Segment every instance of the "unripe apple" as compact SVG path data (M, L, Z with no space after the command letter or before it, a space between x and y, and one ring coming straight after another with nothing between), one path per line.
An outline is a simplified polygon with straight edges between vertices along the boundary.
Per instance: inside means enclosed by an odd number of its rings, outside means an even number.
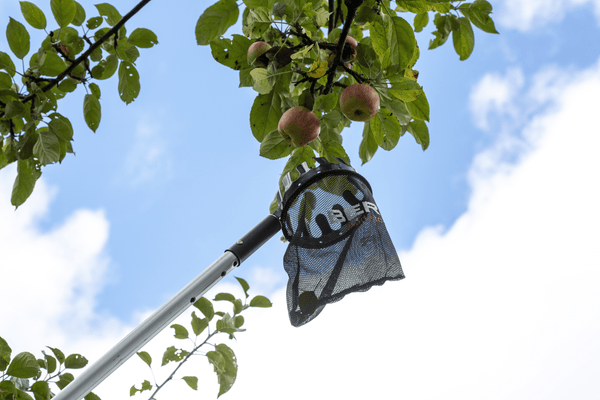
M299 147L303 146L307 144L318 137L320 130L320 122L317 116L307 108L302 106L296 106L287 110L282 116L278 124L278 129L283 138L288 142L290 142Z
M356 39L351 36L346 36L345 43L347 43L351 45L350 49L349 50L348 46L344 45L342 53L342 60L346 62L352 62L356 60L358 43ZM339 38L335 40L335 44L336 43L338 42Z
M252 44L249 48L247 54L247 60L249 65L252 65L256 60L259 57L272 47L267 43L262 41L259 41ZM266 65L260 61L256 64L262 67L266 67Z
M340 104L341 111L352 121L366 121L372 118L378 111L380 103L380 99L374 88L365 84L353 84L345 88L341 93Z

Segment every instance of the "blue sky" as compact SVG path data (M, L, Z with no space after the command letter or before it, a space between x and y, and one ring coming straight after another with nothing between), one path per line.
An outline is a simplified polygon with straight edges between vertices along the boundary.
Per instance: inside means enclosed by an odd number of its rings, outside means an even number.
M349 398L376 397L422 399L594 398L598 371L600 299L594 285L600 261L596 251L600 218L596 206L598 128L594 119L600 78L599 1L517 1L492 1L499 36L477 31L475 51L467 61L459 61L450 44L428 52L431 25L418 35L422 55L416 66L431 106L431 147L425 152L407 135L391 153L379 150L373 160L361 167L358 152L363 124L356 123L344 132L344 142L355 167L369 181L408 278L356 294L326 308L319 318L299 330L289 326L282 289L288 280L281 263L286 246L275 237L232 274L247 279L254 293L270 295L276 307L255 312L247 318L248 332L237 339L240 375L228 398L257 397L268 399L330 393ZM193 33L197 18L210 3L187 1L173 5L153 1L128 24L156 31L160 45L144 51L136 64L143 84L139 99L127 106L118 99L115 81L102 82L102 123L94 135L81 119L83 91L79 90L61 108L74 124L76 157L68 156L62 165L47 167L33 197L15 213L9 203L14 170L0 170L0 249L4 255L1 274L20 285L7 293L27 293L19 309L8 311L19 327L3 325L0 333L14 348L31 351L60 344L95 358L187 283L266 215L284 162L261 159L247 120L256 93L250 88L238 89L237 74L213 60L209 48L196 46ZM150 377L133 359L98 389L108 397L127 398L127 387ZM290 394L291 376L305 372L313 384ZM2 0L0 14L22 20L17 1ZM209 368L205 372L207 397L217 396L216 381ZM156 358L171 334L166 332L153 343ZM236 290L229 276L213 292ZM136 2L120 1L118 7L123 15ZM93 2L81 2L91 15ZM268 379L259 371L269 369ZM8 47L2 36L0 48Z

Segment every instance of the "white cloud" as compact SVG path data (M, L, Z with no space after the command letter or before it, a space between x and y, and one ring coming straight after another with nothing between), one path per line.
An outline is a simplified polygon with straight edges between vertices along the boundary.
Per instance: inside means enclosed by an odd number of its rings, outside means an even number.
M550 23L560 21L567 12L577 7L586 6L591 6L600 24L600 0L505 0L497 3L492 1L497 17L494 17L501 27L526 32L542 27Z
M506 76L502 76L497 73L490 73L485 75L472 90L469 101L470 107L474 115L476 126L484 130L497 129L496 125L503 119L514 119L521 114L520 110L515 105L518 95L524 84L524 76L522 71L517 68L512 68L507 71ZM498 114L501 118L492 126L491 118L490 114Z
M62 224L46 231L41 230L39 222L47 216L49 204L55 191L48 188L43 179L37 182L34 193L17 211L9 204L10 194L16 173L16 168L8 167L0 173L0 190L2 201L0 208L0 219L2 226L0 233L0 251L2 255L2 296L11 306L5 307L3 314L4 328L10 323L12 330L11 341L20 347L30 343L38 343L43 338L50 344L53 340L63 341L58 332L65 328L82 327L89 329L94 322L91 318L95 304L95 297L102 287L102 279L109 261L103 250L108 237L109 224L102 210L77 210ZM22 330L18 328L28 326Z
M139 121L136 127L134 143L126 159L124 167L124 178L128 184L135 186L148 183L158 178L169 178L171 174L172 162L167 150L166 142L160 135L160 130L156 126L151 124L150 118L145 118Z

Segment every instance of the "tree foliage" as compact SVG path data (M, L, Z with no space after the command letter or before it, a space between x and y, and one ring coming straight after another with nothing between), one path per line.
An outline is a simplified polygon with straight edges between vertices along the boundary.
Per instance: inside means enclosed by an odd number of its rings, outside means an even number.
M235 334L246 330L242 328L245 322L242 312L251 307L267 308L272 306L270 300L263 296L255 296L248 303L249 295L249 285L243 278L236 278L244 290L245 300L239 299L229 293L220 293L216 295L213 301L225 301L231 303L233 307L232 314L220 311L215 311L213 303L203 296L192 305L197 309L191 313L190 329L178 324L174 324L170 326L174 331L174 338L192 343L186 349L179 346L170 346L164 350L161 360L161 367L173 364L177 365L162 383L157 383L152 372L154 383L144 379L139 388L134 384L130 389L130 397L145 391L152 391L150 398L154 399L157 393L169 382L179 379L183 380L193 390L198 390L198 376L184 376L178 371L195 355L201 354L200 350L206 345L213 349L203 354L215 370L219 386L218 397L230 390L236 380L238 368L237 359L233 350L224 343L213 345L208 342L213 336L226 333L230 339L235 339ZM152 364L153 360L150 354L141 350L137 355L152 370ZM201 312L200 317L195 311ZM204 340L200 340L200 336L204 337Z
M113 5L105 3L95 5L94 15L88 18L83 7L76 0L50 0L53 21L51 22L37 5L26 1L20 1L22 16L31 28L43 30L46 36L37 50L32 48L31 37L25 25L11 17L6 29L6 37L12 55L0 50L0 169L12 163L17 163L17 173L11 198L12 204L17 207L24 203L31 193L45 166L62 162L68 153L74 153L72 142L74 131L69 119L59 111L59 102L82 85L86 91L82 107L85 122L94 133L99 127L101 119L100 89L94 80L105 80L117 75L119 97L127 104L133 102L140 93L140 79L135 63L140 55L139 48L151 48L158 43L156 35L147 28L136 28L129 35L124 23L151 0L144 0L123 18Z
M396 147L401 137L408 131L425 151L429 145L429 131L430 107L423 88L418 82L419 72L414 69L421 53L414 34L428 25L432 14L435 28L429 50L442 46L451 35L455 51L461 60L466 60L473 52L475 40L472 24L485 32L497 33L491 17L492 7L487 0L476 0L472 3L447 0L397 0L394 7L390 0L323 0L317 1L295 0L244 0L245 9L240 13L240 5L233 0L221 0L206 9L197 22L196 37L198 45L210 45L212 54L216 61L239 72L240 87L252 87L258 94L250 111L251 132L260 144L260 155L270 159L289 158L281 176L289 172L296 173L295 167L304 162L313 168L316 155L335 163L337 157L350 165L350 158L343 145L342 131L352 123L341 110L339 99L344 88L355 83L371 85L378 92L381 106L377 115L364 123L363 137L358 154L363 164L371 160L379 148L389 151ZM289 144L278 132L278 121L286 110L299 105L304 106L315 113L321 122L321 131L317 139L302 147ZM270 48L249 65L247 57L248 49L254 42L267 42ZM233 34L231 39L222 37L242 14L242 34ZM345 42L349 35L358 41L355 57L347 58L348 46ZM271 212L276 208L276 201L271 204Z
M344 88L357 82L375 87L381 101L377 117L365 122L359 156L363 164L371 160L379 148L389 151L396 147L401 137L408 131L424 151L429 146L430 107L414 67L421 53L414 35L427 27L433 17L433 37L429 43L429 50L443 45L450 36L460 60L466 60L474 50L475 38L472 25L487 33L498 33L491 18L492 6L487 0L476 0L471 3L453 0L282 0L245 0L239 4L234 0L219 0L204 11L197 21L195 34L198 45L208 45L216 61L239 72L240 87L252 87L258 94L250 111L250 130L260 144L259 155L271 159L289 158L282 174L296 172L294 167L304 161L314 167L314 156L322 156L335 163L337 157L349 163L350 159L343 145L342 131L352 123L340 110L339 95ZM62 162L68 153L73 153L73 128L68 118L59 112L58 102L81 86L86 90L82 107L85 122L92 131L98 131L101 119L101 92L94 80L118 79L118 95L128 105L141 93L140 77L136 65L141 51L159 43L156 35L148 28L136 28L129 35L124 23L151 0L143 0L124 17L110 3L95 4L92 17L76 0L50 0L52 18L47 17L39 7L28 1L20 1L23 20L32 28L45 31L46 36L37 50L33 49L27 26L10 16L5 34L12 54L0 50L0 169L17 162L17 174L10 202L18 208L29 197L45 166ZM277 130L278 121L286 110L297 105L305 106L316 114L322 124L319 137L305 146L297 147L286 142ZM268 43L271 48L250 65L247 56L249 47L258 40ZM346 36L353 36L358 42L355 59L345 63ZM223 36L242 17L242 32L232 34L231 39Z
M55 396L53 389L54 385L60 390L64 389L74 378L73 374L66 370L81 369L87 365L88 360L79 354L71 354L66 357L60 349L49 347L50 352L42 351L43 358L36 358L31 352L21 352L13 357L11 348L4 338L0 337L0 400L16 400L20 399L29 400L47 400ZM92 392L85 396L85 400L101 400Z

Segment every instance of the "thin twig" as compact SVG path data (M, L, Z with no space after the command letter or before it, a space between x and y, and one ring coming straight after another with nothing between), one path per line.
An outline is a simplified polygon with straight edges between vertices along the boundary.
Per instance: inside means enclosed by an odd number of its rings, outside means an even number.
M42 92L47 92L59 83L64 78L72 72L75 68L78 65L90 56L92 52L98 48L113 35L116 35L119 29L132 17L143 8L143 7L152 0L142 0L128 13L97 41L86 51L82 55L75 59L71 65L49 83L42 88ZM22 102L25 103L33 99L36 94L31 94L25 98Z

